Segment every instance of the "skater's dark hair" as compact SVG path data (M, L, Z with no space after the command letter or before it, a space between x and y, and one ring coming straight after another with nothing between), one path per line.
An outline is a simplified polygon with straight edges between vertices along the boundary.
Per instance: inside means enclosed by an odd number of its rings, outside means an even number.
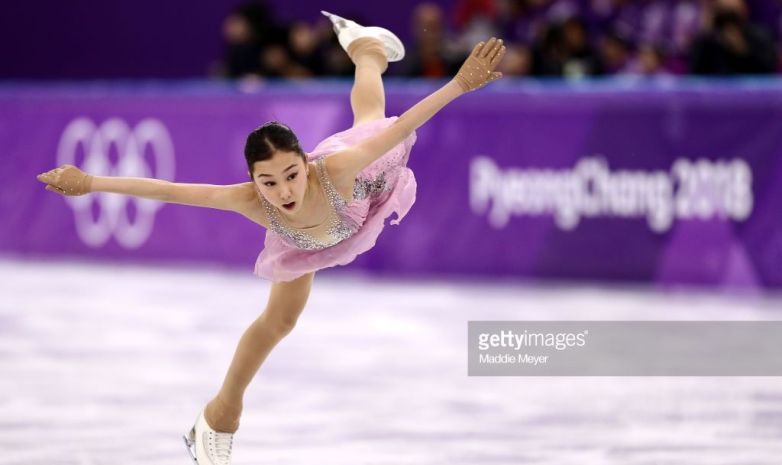
M299 143L298 139L294 132L287 126L276 121L271 121L255 129L248 135L244 151L246 161L252 179L253 167L254 162L269 160L275 152L280 151L294 152L300 155L305 163L307 163L307 158Z

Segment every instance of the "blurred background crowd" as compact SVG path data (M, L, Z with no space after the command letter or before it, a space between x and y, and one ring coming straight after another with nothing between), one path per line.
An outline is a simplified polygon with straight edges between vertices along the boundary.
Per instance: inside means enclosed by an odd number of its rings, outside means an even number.
M435 3L420 3L411 12L409 38L405 60L388 68L391 75L414 77L445 77L455 73L473 44L492 35L503 38L509 47L501 70L508 76L562 76L571 78L620 74L651 75L672 74L721 75L778 73L781 69L782 0L457 0L449 10ZM258 1L240 5L224 21L222 30L225 45L223 61L213 67L212 74L231 78L338 76L352 75L353 67L338 43L328 20L286 22L279 20L270 6ZM341 15L367 25L360 14L339 11Z

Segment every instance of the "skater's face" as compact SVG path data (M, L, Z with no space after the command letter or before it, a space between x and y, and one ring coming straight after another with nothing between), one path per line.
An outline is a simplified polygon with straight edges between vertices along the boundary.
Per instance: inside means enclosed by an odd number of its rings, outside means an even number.
M294 212L299 210L305 195L308 183L308 167L304 162L302 156L295 152L277 151L270 159L253 163L254 170L252 174L254 182L260 194L270 203L281 210L288 212Z

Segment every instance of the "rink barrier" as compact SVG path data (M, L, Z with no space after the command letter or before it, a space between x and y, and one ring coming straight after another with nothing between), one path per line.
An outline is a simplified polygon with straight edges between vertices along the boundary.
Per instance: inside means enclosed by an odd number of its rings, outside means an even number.
M418 181L418 201L399 226L387 226L375 248L347 268L404 276L454 275L684 284L724 287L781 288L782 280L782 80L618 79L573 83L505 80L457 100L419 130L409 163ZM229 184L248 180L242 153L247 132L269 120L280 120L295 129L307 151L327 136L350 127L349 81L248 83L189 81L66 83L0 83L0 138L6 175L0 207L4 223L0 252L14 256L140 261L183 261L237 265L250 271L263 242L264 231L236 214L101 194L65 199L44 190L34 176L62 163L74 163L95 174L156 177L178 182ZM387 89L388 115L398 115L438 87L442 82L388 80Z

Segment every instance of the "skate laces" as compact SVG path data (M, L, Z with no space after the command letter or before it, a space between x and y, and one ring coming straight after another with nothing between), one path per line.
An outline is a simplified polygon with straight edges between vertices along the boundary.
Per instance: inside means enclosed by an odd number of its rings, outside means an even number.
M232 433L218 432L213 432L215 457L217 461L216 465L230 465L233 434Z

